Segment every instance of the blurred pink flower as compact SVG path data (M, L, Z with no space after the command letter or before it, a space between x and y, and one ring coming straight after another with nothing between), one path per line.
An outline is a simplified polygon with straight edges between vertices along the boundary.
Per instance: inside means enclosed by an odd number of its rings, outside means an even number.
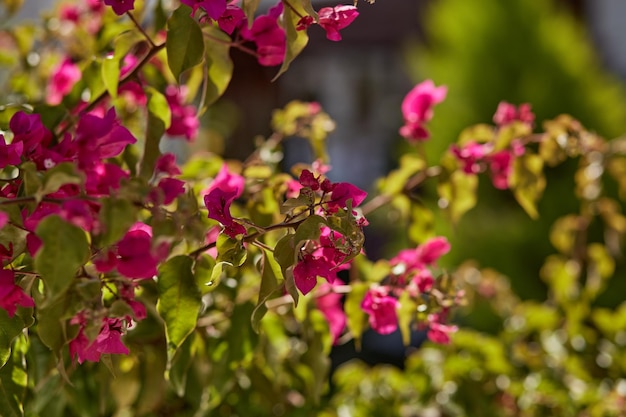
M70 93L75 84L82 78L82 74L78 66L72 62L69 58L65 58L53 72L50 82L47 87L46 102L51 105L57 105L61 103L64 96Z
M401 107L405 123L400 130L401 135L410 141L422 141L428 139L429 135L428 131L425 129L424 124L432 119L433 115L433 107L445 99L447 92L447 86L436 87L432 80L426 80L413 88L405 97Z
M15 272L7 269L2 269L0 272L0 308L6 310L10 318L14 316L17 308L17 306L26 307L35 307L34 301L31 297L27 295L21 287L15 284Z
M326 31L327 39L334 41L340 41L342 38L339 32L339 30L343 29L350 25L356 18L359 14L356 7L347 5L340 5L333 7L325 7L320 9L318 13L320 26Z

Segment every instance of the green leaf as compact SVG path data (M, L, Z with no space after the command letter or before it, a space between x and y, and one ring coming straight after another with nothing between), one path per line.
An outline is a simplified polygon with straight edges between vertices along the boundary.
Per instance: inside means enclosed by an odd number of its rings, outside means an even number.
M397 312L398 316L398 323L402 336L403 343L405 346L409 346L411 341L411 327L412 323L415 318L417 310L417 305L414 299L410 295L408 291L403 291L398 300L400 307Z
M580 226L584 220L578 216L571 214L557 219L552 226L550 231L549 238L552 245L560 252L566 255L571 253L575 244L577 235L580 229Z
M140 177L147 180L151 178L154 172L154 167L158 158L161 155L159 147L160 142L166 129L165 124L162 117L152 112L148 112L148 123L146 131L146 137L140 171Z
M233 265L237 267L243 265L247 258L247 252L241 240L233 239L224 234L219 234L216 245L218 252L217 262L225 262Z
M12 317L9 317L7 311L1 308L0 309L0 368L6 364L11 354L11 346L14 339L21 333L25 326L24 322L17 314Z
M518 202L531 218L536 219L539 215L536 207L536 203L542 195L546 185L546 181L543 172L543 160L539 155L527 153L515 160L513 172L510 179L511 187Z
M25 395L27 381L28 377L24 369L17 366L18 362L11 359L4 367L0 369L0 416L5 417L23 417L23 406L22 402Z
M444 205L451 218L452 222L456 223L468 211L475 206L477 201L476 194L478 183L478 179L476 175L468 175L461 171L454 171L449 177L438 184L438 191L441 198L440 203Z
M196 284L192 269L193 261L190 257L182 255L172 258L159 268L157 284L159 295L157 309L165 324L168 347L168 357L171 359L176 351L195 328L199 311L201 306L201 296Z
M228 35L216 27L212 26L207 26L204 30L209 36L206 42L206 66L207 70L206 91L204 105L207 106L213 103L224 93L230 82L233 72L233 63L230 57L230 45L232 41Z
M77 170L76 166L72 163L68 162L64 162L53 167L45 172L42 179L42 187L37 191L38 201L45 195L57 192L63 185L72 184L81 184L83 181L83 177Z
M303 7L297 2L290 2L291 7L284 7L282 23L286 33L286 50L284 59L280 69L272 81L274 81L288 69L291 63L302 51L306 47L309 38L305 30L295 30L300 17L307 14Z
M166 48L169 67L177 81L180 79L180 75L185 71L201 63L204 56L205 49L202 31L199 24L190 16L192 9L185 5L181 5L172 15L168 21L168 26L166 44Z
M318 215L311 215L303 222L297 227L296 232L294 237L294 241L296 245L296 250L298 250L301 244L306 241L311 240L315 240L319 239L321 233L320 226L323 225L328 225L327 221L322 217Z
M279 281L285 281L280 266L270 251L264 249L261 268L261 282L259 292L258 301L251 315L251 322L253 330L258 333L261 320L267 312L266 302L274 295L277 294L282 287L279 283Z
M43 246L37 253L35 257L35 269L43 279L48 297L53 299L63 295L75 281L76 273L79 267L85 264L89 258L90 250L85 231L65 221L56 215L50 215L40 222L36 230L36 235L43 241Z
M22 172L23 182L24 182L23 186L25 195L30 196L41 197L37 192L42 186L42 181L36 166L34 162L28 161L22 164L20 168Z
M361 304L370 286L368 283L354 283L350 292L347 296L344 307L347 318L347 326L354 338L356 347L360 350L361 337L367 322L367 315L361 308Z
M313 8L311 0L298 0L298 2L302 7L308 15L312 16L317 22L318 19L318 15L315 9Z
M277 242L274 251L274 257L276 261L280 264L283 271L290 267L294 265L296 259L295 257L294 234L287 234Z
M167 377L170 383L179 397L183 397L186 390L188 372L193 363L193 358L192 351L194 335L186 339L171 361L171 365L167 371Z
M615 270L615 261L610 255L606 247L599 243L593 243L588 246L587 251L588 262L587 271L587 277L585 285L585 292L589 297L594 298L605 288L606 282L613 274Z
M165 129L169 128L171 125L171 110L166 98L163 94L156 89L151 87L147 87L146 91L148 98L148 103L147 105L149 113L150 113L157 117L163 122Z
M574 261L568 259L560 255L550 255L546 260L540 271L540 276L549 286L554 295L555 301L561 305L567 304L572 302L578 298L580 294L580 286L578 280L580 273L580 265Z
M257 10L261 0L243 0L242 3L242 8L244 12L248 19L248 26L251 27L253 23L255 16Z
M43 307L37 309L37 330L39 337L44 344L49 348L58 356L61 349L68 341L68 331L66 319L73 314L69 309L67 296L60 297L47 304Z
M216 261L213 257L207 254L204 254L197 258L193 268L196 284L203 295L217 288L221 274L222 266L220 265L217 281L214 276L216 267L217 266Z
M114 55L108 55L103 59L101 69L101 73L103 82L109 94L113 99L117 98L118 87L120 75L120 63L119 59Z
M136 221L136 216L138 209L127 199L110 197L102 200L102 207L99 216L100 221L104 227L101 244L104 246L108 246L118 242Z

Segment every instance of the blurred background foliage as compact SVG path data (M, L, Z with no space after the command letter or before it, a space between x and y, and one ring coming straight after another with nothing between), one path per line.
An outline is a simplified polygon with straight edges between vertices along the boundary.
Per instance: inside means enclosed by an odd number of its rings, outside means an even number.
M432 139L425 148L431 162L456 140L465 127L478 123L490 123L498 103L502 100L517 104L529 102L536 115L536 125L540 130L542 122L564 113L572 115L588 129L610 139L623 134L626 126L626 91L623 84L605 69L584 25L561 1L512 0L504 2L496 0L436 0L425 4L424 19L425 41L408 47L406 53L409 71L414 80L432 78L436 83L448 85L448 97L436 110L436 115L431 124ZM545 287L537 275L543 259L554 250L546 238L555 219L567 211L577 211L573 177L576 161L571 162L547 171L548 185L539 207L541 218L535 222L525 214L509 193L494 190L487 178L481 178L478 206L468 213L456 228L451 228L445 218L438 220L438 230L450 236L453 252L446 258L452 266L465 259L476 259L481 265L493 267L510 277L515 291L524 298L545 299ZM601 303L615 306L626 287L623 283L613 282L613 291L609 291L600 299Z

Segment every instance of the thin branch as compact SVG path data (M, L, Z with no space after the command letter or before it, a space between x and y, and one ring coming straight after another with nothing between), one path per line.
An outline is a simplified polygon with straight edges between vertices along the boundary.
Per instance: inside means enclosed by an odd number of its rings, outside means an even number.
M129 17L133 23L146 39L148 41L152 48L155 48L156 46L152 39L130 11L127 11L126 14Z

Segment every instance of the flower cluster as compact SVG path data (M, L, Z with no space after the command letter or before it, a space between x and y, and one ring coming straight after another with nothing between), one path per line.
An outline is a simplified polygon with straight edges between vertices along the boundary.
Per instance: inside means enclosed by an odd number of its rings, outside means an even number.
M221 169L209 187L205 192L204 199L204 203L208 211L208 217L219 222L224 227L224 233L233 238L246 233L246 228L232 217L230 211L230 207L234 201L242 195L244 190L244 178L239 175L231 173L226 165L223 165Z
M467 174L477 174L488 170L491 174L493 186L498 189L508 189L510 185L510 180L513 169L513 163L517 157L522 156L525 152L524 144L518 139L514 139L503 149L496 149L495 142L485 142L481 143L471 139L462 145L453 144L450 149L452 153L462 166L462 170ZM532 129L534 117L529 104L521 104L518 109L509 103L501 102L494 116L494 120L499 128L506 126L513 122L520 122Z
M40 195L38 199L27 200L21 211L21 219L11 218L2 211L1 226L22 229L26 234L26 253L34 258L44 245L37 232L38 226L44 219L54 215L92 235L96 241L107 232L107 226L101 222L102 200L117 192L131 173L116 161L127 146L136 142L135 137L118 120L114 110L110 109L104 116L87 113L79 118L74 134L66 133L60 141L55 142L52 134L43 124L39 115L17 112L10 121L9 144L4 136L0 136L0 166L7 172L14 170L23 174L5 180L0 195L6 203L20 204L20 198L25 186L32 187L33 177L54 178L57 185ZM145 307L135 299L136 280L152 279L157 273L157 266L169 255L168 241L154 241L151 226L138 221L115 243L101 247L94 246L93 266L95 274L86 272L89 279L106 281L113 271L120 277L107 283L107 288L134 312L132 319L139 320L145 317ZM131 319L107 315L106 306L97 310L105 314L96 315L91 309L84 310L72 320L80 329L76 338L70 341L70 351L80 360L98 360L100 353L127 353L120 339ZM154 175L146 192L147 204L169 204L184 192L184 182L174 177L181 173L170 153L156 160ZM22 273L5 268L0 271L0 306L12 317L18 307L34 307L34 300L15 282ZM23 247L12 240L7 247L0 245L0 258L6 265L22 253L14 253L13 247ZM92 341L83 330L92 320L101 321Z
M361 308L369 315L369 323L372 329L381 334L390 334L398 329L398 318L397 311L400 306L398 299L405 292L420 305L426 305L429 301L430 293L434 286L436 280L431 269L435 266L438 259L450 250L450 245L444 237L435 237L412 249L406 249L401 251L390 260L391 273L385 283L372 286L366 294L361 304ZM428 316L428 330L427 335L430 340L437 343L449 343L448 335L454 331L455 327L444 323L447 313L445 309L439 313L433 313Z

